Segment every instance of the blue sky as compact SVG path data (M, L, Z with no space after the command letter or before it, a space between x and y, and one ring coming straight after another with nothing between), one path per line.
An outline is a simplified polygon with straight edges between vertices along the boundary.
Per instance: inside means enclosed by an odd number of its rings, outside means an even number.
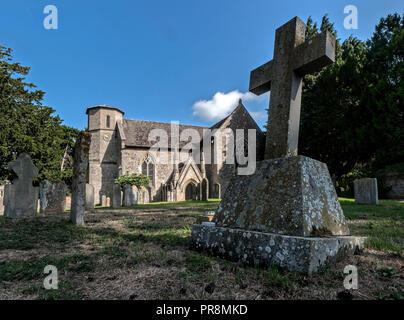
M267 121L264 113L268 103L267 97L256 98L247 94L250 71L272 58L275 29L297 15L305 22L310 15L318 22L326 12L335 24L339 38L344 39L351 34L363 40L369 38L380 18L394 12L404 13L404 0L366 1L340 0L336 1L312 0L301 1L237 0L173 0L169 1L123 0L108 1L104 0L10 0L1 2L0 45L13 48L15 60L32 68L28 79L46 92L44 104L53 107L67 125L83 128L87 125L86 108L98 104L108 104L121 108L128 118L168 122L174 120L187 124L209 125L229 109L234 97L243 97L248 110L253 113L261 126ZM43 21L46 16L43 12L45 5L55 5L58 10L58 30L46 30L43 26ZM345 30L343 24L346 15L343 11L345 6L352 4L358 8L358 30ZM225 104L224 109L211 115L194 113L194 104L206 99L205 107L220 108ZM227 94L236 90L231 96Z

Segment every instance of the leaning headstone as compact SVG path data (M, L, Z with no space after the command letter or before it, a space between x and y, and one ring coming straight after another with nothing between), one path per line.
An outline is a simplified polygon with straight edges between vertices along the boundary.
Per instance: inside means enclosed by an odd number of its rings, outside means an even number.
M89 159L89 150L91 139L91 133L82 131L78 136L74 150L73 161L72 193L71 208L71 221L76 224L80 225L84 225L84 216L86 201L86 183L87 171Z
M305 24L297 17L276 30L274 59L250 73L250 91L259 94L271 90L271 106L269 110L269 126L264 161L258 162L254 175L233 177L211 222L193 225L191 238L194 249L210 252L222 258L249 264L264 265L276 264L285 269L310 274L318 271L363 247L364 237L351 237L326 164L297 154L297 148L301 101L302 78L305 74L316 71L335 60L335 38L328 32L322 33L305 43Z
M95 205L94 194L94 189L93 185L87 183L85 189L85 210L86 210L90 211L94 209Z
M122 194L120 185L116 184L114 184L113 187L112 202L112 206L113 208L117 208L121 207L122 203Z
M27 153L23 153L13 162L9 164L8 168L16 173L17 178L12 181L12 184L7 184L5 187L4 202L5 209L4 210L4 216L12 218L17 217L24 217L33 216L37 214L39 192L39 187L33 187L32 182L34 178L38 175L38 170Z
M47 180L40 183L40 214L56 213L60 213L65 212L66 208L66 197L67 187L64 182L54 182L52 183Z
M354 181L354 191L355 203L360 204L367 204L374 205L378 204L378 196L377 179L375 178L361 178L363 179L358 179Z

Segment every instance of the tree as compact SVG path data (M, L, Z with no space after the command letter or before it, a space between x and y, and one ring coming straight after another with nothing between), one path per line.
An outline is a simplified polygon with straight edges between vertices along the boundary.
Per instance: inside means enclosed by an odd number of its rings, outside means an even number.
M139 188L143 186L148 186L150 185L150 181L149 177L143 174L139 174L135 173L133 174L123 175L113 181L117 184L121 186L122 191L126 185L133 186L137 186L135 187Z
M16 159L21 152L28 152L39 170L38 180L46 179L57 181L69 179L71 175L71 168L68 160L63 171L61 169L61 163L66 150L68 158L79 130L62 125L62 120L57 116L52 115L55 110L41 104L44 94L42 90L37 90L34 84L25 82L25 78L31 68L22 66L18 63L12 61L12 50L0 45L0 164L0 180L10 179L12 175L7 168L8 163Z
M300 153L327 163L331 173L335 178L351 171L355 164L362 159L362 154L357 151L358 140L354 131L358 119L352 117L359 105L361 92L363 83L362 68L366 56L364 43L358 39L350 37L341 44L338 38L336 42L336 62L314 74L307 75L304 80L302 100L301 129L299 144ZM322 20L320 31L328 30L336 36L336 31L325 15ZM308 39L318 34L317 26L309 19L306 35Z
M363 175L374 175L375 171L386 166L403 162L403 130L404 84L402 80L404 73L403 57L404 43L403 18L396 14L381 19L372 38L365 43L351 36L340 45L337 39L335 63L314 74L305 77L303 88L300 145L300 153L327 163L330 172L336 180L353 171ZM318 34L317 25L309 17L306 40ZM336 35L333 25L324 16L320 30L328 30Z
M368 134L368 146L372 149L371 158L371 162L372 172L387 166L404 162L404 81L402 81L404 77L404 15L401 16L396 13L381 19L371 39L366 42L367 54L367 62L364 69L368 83L367 90L363 90L362 102L369 113L366 130Z

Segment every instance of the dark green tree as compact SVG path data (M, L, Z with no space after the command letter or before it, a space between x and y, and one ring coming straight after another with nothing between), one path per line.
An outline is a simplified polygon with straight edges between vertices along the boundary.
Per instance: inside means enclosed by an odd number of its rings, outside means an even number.
M373 36L366 42L367 54L367 62L364 68L364 74L368 84L361 97L362 103L367 111L367 125L364 129L367 134L367 145L371 149L370 156L372 172L388 166L404 162L404 69L404 15L401 16L396 13L381 19L379 23L376 27Z
M69 158L78 130L62 125L62 120L57 116L53 116L54 110L47 106L43 106L41 102L45 92L36 89L34 84L25 82L25 78L28 74L30 69L12 61L12 49L0 46L0 180L10 179L11 174L7 169L7 165L23 152L29 153L40 173L37 180L48 179L55 181L68 179L71 175L71 168ZM63 168L61 168L63 158L65 159Z
M374 175L374 171L386 166L403 162L403 129L404 85L402 79L404 75L403 56L404 44L403 17L394 14L380 20L371 39L365 43L351 36L341 43L337 39L335 63L315 74L306 76L304 80L302 103L301 132L299 143L300 153L325 162L336 180L353 171L361 175ZM309 17L306 38L309 39L318 33L317 25ZM336 35L333 25L324 16L320 30L328 30Z
M362 81L362 69L366 55L364 43L356 38L350 37L341 44L338 38L336 45L336 62L315 74L307 75L304 80L302 101L301 130L299 145L300 153L327 163L333 176L337 177L352 170L353 166L362 159L356 148L357 140L351 137L355 136L352 126L357 120L352 118L351 112L359 106ZM306 39L314 37L318 32L328 30L337 37L337 34L333 24L329 22L328 17L324 15L320 29L309 19L307 24Z

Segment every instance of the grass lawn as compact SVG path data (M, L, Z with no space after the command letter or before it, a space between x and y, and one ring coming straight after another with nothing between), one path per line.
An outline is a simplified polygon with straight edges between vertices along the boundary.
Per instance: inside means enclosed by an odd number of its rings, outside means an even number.
M352 199L340 199L352 233L369 237L363 252L333 266L324 272L310 277L280 270L275 267L260 269L218 259L188 250L191 226L204 211L216 209L219 203L218 198L208 202L188 201L173 203L155 203L122 209L100 208L91 213L86 213L86 227L80 227L69 224L67 213L24 219L6 219L0 215L0 299L336 299L339 292L343 291L343 268L349 264L357 266L359 271L359 289L353 292L354 299L403 299L404 275L404 202L382 201L376 206L356 205ZM59 290L46 290L42 287L45 276L42 271L46 265L54 265L58 268Z

